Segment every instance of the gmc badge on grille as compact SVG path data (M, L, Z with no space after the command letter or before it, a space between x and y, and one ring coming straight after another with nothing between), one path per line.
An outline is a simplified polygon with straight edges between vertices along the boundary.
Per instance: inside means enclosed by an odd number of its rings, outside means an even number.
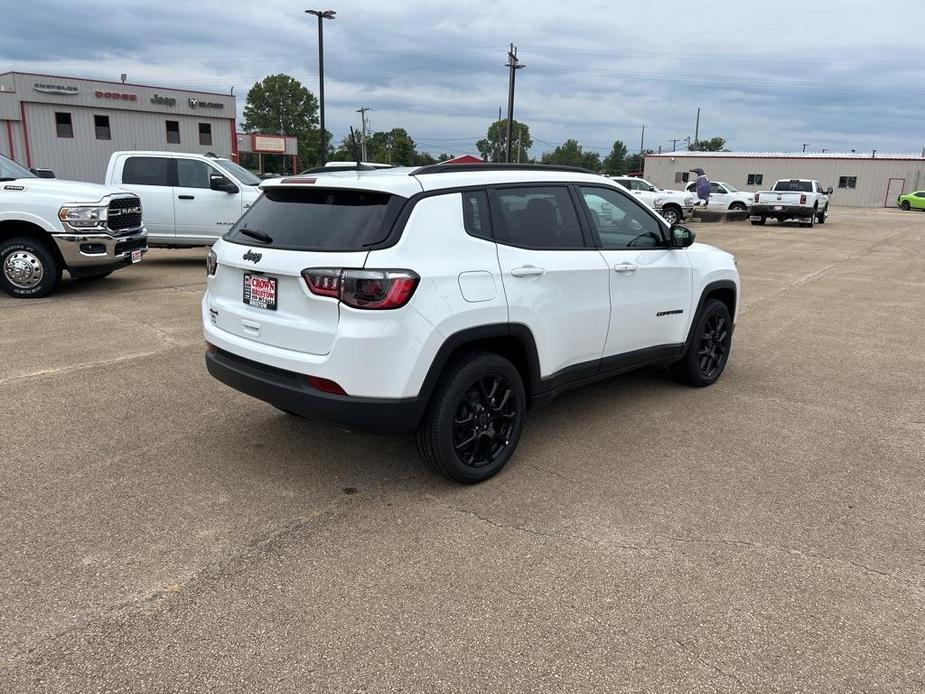
M249 249L243 256L243 260L249 260L254 262L255 264L260 261L262 257L262 253L255 253Z

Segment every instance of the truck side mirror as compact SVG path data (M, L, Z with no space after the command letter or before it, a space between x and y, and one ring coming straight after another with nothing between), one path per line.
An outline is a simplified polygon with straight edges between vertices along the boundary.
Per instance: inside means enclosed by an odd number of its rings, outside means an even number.
M832 187L829 187L826 191L826 195L833 195L833 191L834 192Z
M29 171L39 178L56 178L55 173L50 169L34 168L30 168Z
M220 174L210 174L210 188L217 191L229 193L238 193L239 191L238 187L226 177Z

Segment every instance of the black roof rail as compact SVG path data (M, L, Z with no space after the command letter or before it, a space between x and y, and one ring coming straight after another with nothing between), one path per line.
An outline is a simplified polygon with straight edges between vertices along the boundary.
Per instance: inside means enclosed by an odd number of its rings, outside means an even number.
M390 168L397 168L394 166L370 166L348 162L344 162L343 165L329 166L319 166L301 171L298 175L314 174L318 173L329 172L358 171L367 171L384 170Z
M558 165L516 163L472 163L450 164L440 163L418 167L408 174L413 176L427 174L454 173L472 171L552 171L591 174L599 174L589 169L578 167Z

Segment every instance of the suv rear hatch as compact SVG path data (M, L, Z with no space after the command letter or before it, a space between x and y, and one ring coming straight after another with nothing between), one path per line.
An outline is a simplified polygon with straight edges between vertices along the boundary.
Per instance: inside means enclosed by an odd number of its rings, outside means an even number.
M217 266L210 284L210 319L217 327L234 335L266 345L320 356L330 351L337 331L341 307L337 297L319 295L310 291L301 271L310 268L363 268L370 248L380 245L388 236L406 199L386 192L337 188L296 186L267 188L265 193L216 245Z

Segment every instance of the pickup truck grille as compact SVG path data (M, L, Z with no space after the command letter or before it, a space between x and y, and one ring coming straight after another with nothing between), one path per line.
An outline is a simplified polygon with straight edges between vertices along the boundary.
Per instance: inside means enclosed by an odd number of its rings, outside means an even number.
M108 228L112 231L118 232L130 229L134 229L140 227L142 223L142 208L140 199L136 197L113 198L108 207L107 220Z

